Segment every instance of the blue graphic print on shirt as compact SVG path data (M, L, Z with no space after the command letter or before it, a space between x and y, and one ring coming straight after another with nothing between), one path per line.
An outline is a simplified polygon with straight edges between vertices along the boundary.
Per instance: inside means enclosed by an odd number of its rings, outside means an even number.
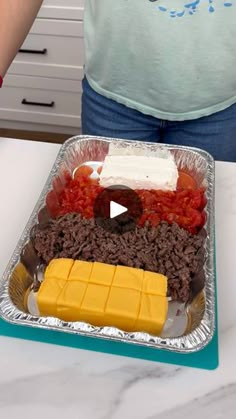
M233 6L234 0L229 1L219 0L193 0L195 1L179 0L148 0L151 2L158 2L157 9L162 12L166 12L169 16L173 18L178 17L183 17L187 15L194 15L199 9L199 8L204 6L204 4L207 6L209 13L214 13L217 9L217 4L221 3L225 7L229 7Z

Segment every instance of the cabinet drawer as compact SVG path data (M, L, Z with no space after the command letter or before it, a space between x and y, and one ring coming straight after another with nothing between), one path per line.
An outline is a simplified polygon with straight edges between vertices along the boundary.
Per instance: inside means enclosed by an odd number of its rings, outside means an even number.
M83 30L81 22L74 22L74 29L69 30L66 21L66 26L63 25L64 22L53 22L52 27L48 26L48 20L46 26L39 24L28 36L21 48L10 68L8 73L16 74L42 76L45 77L52 77L70 79L81 80L83 75L84 55ZM67 28L66 35L61 35L63 29ZM51 34L46 34L48 28Z
M81 102L81 84L74 81L59 80L55 79L53 80L45 78L38 79L33 77L7 76L0 97L0 118L3 119L40 123L54 125L80 127Z
M22 46L14 62L37 62L37 64L45 64L63 65L78 66L83 66L84 62L84 55L83 40L82 38L68 37L48 35L38 35L30 34L27 38L25 42Z
M60 19L64 19L81 20L83 19L84 5L84 0L67 0L65 3L65 0L44 0L43 4L39 12L38 17Z
M30 34L34 34L55 35L60 36L79 37L83 37L83 22L80 21L64 20L42 19L37 18L34 23L30 31Z

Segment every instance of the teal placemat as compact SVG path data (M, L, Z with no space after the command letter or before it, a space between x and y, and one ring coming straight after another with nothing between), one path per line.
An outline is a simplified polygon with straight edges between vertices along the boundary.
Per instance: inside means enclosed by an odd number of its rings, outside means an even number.
M13 325L0 319L0 334L5 336L18 338L71 347L125 356L144 359L159 362L212 370L218 367L218 333L217 310L217 302L215 316L216 322L215 333L210 343L202 350L194 353L186 354L181 354L168 351L147 347L143 347L121 342L116 342L98 338L80 336L63 332L59 332L24 326Z
M18 326L10 324L0 319L0 334L6 336L54 344L89 350L112 354L144 359L153 361L180 365L212 370L218 366L218 337L216 332L211 342L203 350L190 354L179 354L163 350L146 347L135 346L134 344L130 344L110 341L101 339L70 334L62 332L58 332L36 328L32 328L24 326Z

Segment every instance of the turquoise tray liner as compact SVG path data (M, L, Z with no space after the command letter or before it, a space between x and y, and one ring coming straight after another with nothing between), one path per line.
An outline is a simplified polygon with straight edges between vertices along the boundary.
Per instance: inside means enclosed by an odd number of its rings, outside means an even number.
M212 340L203 350L193 353L187 354L183 354L147 347L136 346L132 344L110 341L103 339L70 334L63 332L59 332L10 324L0 319L0 335L17 338L59 345L112 354L136 358L165 363L204 369L212 370L218 367L218 337L217 328Z

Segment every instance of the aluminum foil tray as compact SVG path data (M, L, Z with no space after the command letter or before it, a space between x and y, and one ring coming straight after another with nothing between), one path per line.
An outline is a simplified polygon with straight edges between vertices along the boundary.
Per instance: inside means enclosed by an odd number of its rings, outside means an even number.
M5 320L14 324L46 329L123 342L173 351L180 353L188 353L200 350L208 344L213 336L215 328L215 277L214 254L214 162L212 157L207 153L199 149L155 144L97 137L76 136L70 139L62 146L41 195L18 243L12 257L0 282L0 316ZM135 145L135 153L144 152L148 155L161 150L165 153L166 148L172 152L179 169L184 169L195 177L199 187L206 186L207 208L206 206L207 220L205 227L207 234L205 245L206 259L204 267L205 277L205 287L187 307L182 310L182 318L178 319L177 327L171 330L164 330L162 337L152 336L146 333L129 333L110 327L97 327L81 322L65 322L53 317L35 317L26 312L24 301L26 291L40 271L40 263L34 251L31 239L31 231L36 224L48 221L49 215L46 203L46 199L49 193L56 195L65 183L65 173L73 174L76 167L86 162L103 162L111 142L125 149L128 154Z

